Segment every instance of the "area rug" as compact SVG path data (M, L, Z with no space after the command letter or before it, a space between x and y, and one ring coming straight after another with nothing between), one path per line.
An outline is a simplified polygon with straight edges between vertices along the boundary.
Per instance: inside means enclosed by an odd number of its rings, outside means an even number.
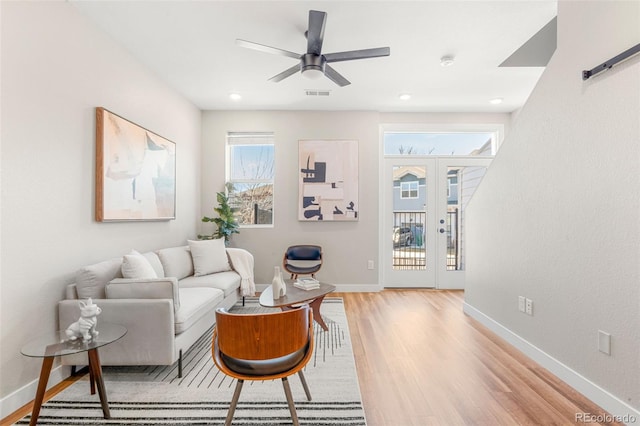
M183 377L177 378L177 365L149 367L102 367L112 419L103 420L98 395L90 395L88 378L80 380L43 405L38 421L38 425L223 425L236 382L220 372L211 359L211 329L185 355ZM322 313L329 330L325 331L315 324L315 347L313 356L305 368L304 373L311 391L312 401L307 401L298 375L289 377L300 424L318 426L341 425L366 426L344 307L342 298L326 298L322 305ZM245 382L232 425L281 425L292 424L281 381ZM268 311L251 298L244 307L239 303L231 311L248 313ZM28 416L15 424L29 424Z

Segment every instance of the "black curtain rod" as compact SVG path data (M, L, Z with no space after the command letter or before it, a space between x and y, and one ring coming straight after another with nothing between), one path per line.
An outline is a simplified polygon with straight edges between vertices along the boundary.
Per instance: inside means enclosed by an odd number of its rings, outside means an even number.
M590 70L582 70L582 79L586 80L595 75L607 69L609 69L620 62L636 54L640 53L640 43L631 48Z

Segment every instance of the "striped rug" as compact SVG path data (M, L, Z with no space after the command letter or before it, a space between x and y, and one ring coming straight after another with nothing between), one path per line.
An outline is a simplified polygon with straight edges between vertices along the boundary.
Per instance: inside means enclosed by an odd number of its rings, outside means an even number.
M223 425L236 382L221 373L211 360L211 329L185 355L183 377L177 378L177 365L148 367L103 367L112 419L103 420L98 395L90 395L88 380L80 380L43 406L38 422L41 425ZM341 298L326 298L322 306L323 317L330 330L325 332L315 323L315 345L314 354L304 371L312 396L312 401L307 401L298 377L293 375L289 379L301 425L327 426L334 425L366 426L344 307ZM234 418L233 425L285 425L291 422L281 381L245 382ZM237 305L231 310L246 313L268 311L253 300L247 300L246 306ZM28 416L15 424L29 424Z

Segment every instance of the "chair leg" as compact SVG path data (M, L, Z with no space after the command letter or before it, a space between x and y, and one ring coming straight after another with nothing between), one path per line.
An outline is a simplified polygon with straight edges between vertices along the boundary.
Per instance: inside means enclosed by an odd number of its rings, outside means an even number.
M288 381L285 376L282 380L284 389L288 404L292 420L294 426L299 426L299 423L296 410L293 399L290 387Z
M234 393L229 409L225 422L225 426L231 426L232 421L241 391L243 386L244 380L237 380L237 384Z
M306 395L308 401L311 401L312 399L306 380L303 374L302 370L301 369L298 373Z

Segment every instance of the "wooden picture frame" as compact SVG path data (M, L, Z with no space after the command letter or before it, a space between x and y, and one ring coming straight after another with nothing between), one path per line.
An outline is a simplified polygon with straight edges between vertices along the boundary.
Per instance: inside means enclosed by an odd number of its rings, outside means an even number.
M358 188L358 140L299 140L299 186L298 221L358 221L359 217Z
M144 128L101 107L96 107L96 116L95 220L99 222L126 221L163 221L175 219L176 203L176 144Z

